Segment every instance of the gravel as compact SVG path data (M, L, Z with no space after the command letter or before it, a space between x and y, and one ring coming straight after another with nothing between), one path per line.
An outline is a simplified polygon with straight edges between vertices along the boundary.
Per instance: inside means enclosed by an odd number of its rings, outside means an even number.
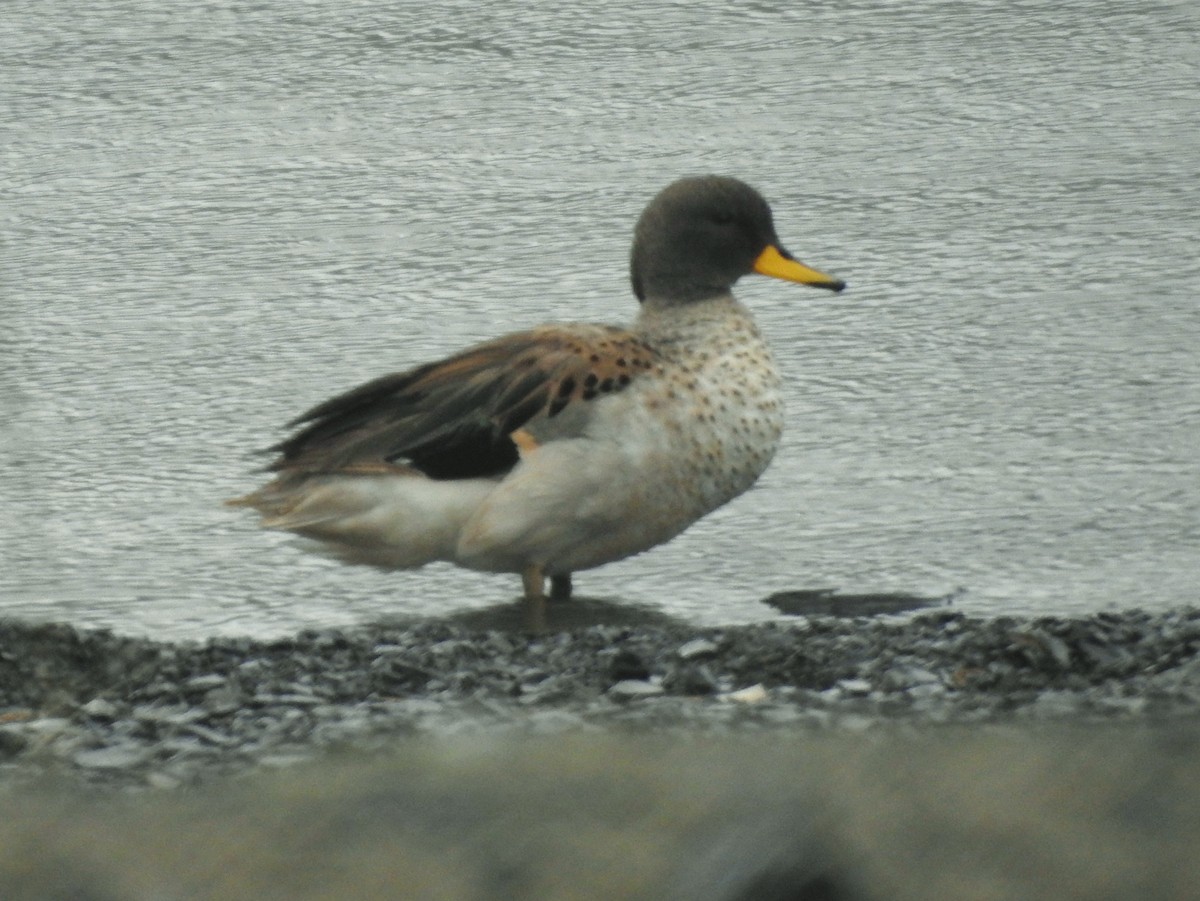
M690 731L718 735L768 729L865 731L882 726L1027 722L1156 721L1200 714L1200 610L1191 607L1162 611L1129 610L1075 618L973 618L945 609L905 616L839 618L825 614L734 628L696 628L681 624L594 625L538 636L446 623L372 625L346 630L311 630L283 639L214 638L203 642L166 643L66 625L0 621L0 779L13 786L53 773L105 786L171 788L229 773L288 766L331 748L386 749L398 736L455 735L477 731L517 735L600 731Z
M702 629L670 622L588 625L537 635L468 623L392 624L310 632L266 642L234 637L173 644L57 625L0 622L0 894L6 900L155 901L166 898L326 901L333 898L560 899L624 898L747 901L985 898L1190 898L1200 874L1200 610L1100 613L1086 618L970 618L950 610L840 618L823 613L752 626Z

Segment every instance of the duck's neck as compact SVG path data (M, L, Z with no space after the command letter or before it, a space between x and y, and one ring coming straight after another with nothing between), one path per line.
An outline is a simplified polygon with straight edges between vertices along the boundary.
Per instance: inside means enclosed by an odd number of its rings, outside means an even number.
M754 328L753 320L749 310L734 298L731 294L727 293L697 301L660 300L650 296L643 303L635 327L639 333L652 341L672 341L701 339L745 325Z

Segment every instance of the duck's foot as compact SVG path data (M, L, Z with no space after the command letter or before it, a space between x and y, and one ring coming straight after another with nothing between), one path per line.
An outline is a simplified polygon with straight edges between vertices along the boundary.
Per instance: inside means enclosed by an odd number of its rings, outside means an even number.
M571 573L565 573L550 576L550 589L549 598L554 601L565 601L571 599L573 587Z
M533 632L546 632L546 603L544 570L542 566L534 564L527 567L521 572L524 592L523 600L525 615L525 622L527 630Z

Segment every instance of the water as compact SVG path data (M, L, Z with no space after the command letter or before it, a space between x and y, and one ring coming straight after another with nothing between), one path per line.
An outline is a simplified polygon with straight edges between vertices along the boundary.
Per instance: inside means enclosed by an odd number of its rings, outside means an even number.
M851 282L840 298L757 278L738 286L773 342L788 380L789 423L783 450L759 487L662 549L577 577L582 594L639 602L704 623L749 621L773 614L758 601L775 590L829 586L939 594L965 587L959 606L971 612L1070 612L1197 601L1200 546L1200 152L1200 50L1196 4L1054 0L1007 3L613 3L573 9L549 3L170 4L9 1L0 28L0 211L1 613L179 637L233 632L266 635L395 615L454 612L515 598L518 580L439 567L390 575L313 558L219 504L256 483L248 450L274 441L284 420L336 391L504 331L552 320L628 321L635 312L625 273L631 225L647 198L677 175L715 170L751 180L771 198L782 238L801 259Z

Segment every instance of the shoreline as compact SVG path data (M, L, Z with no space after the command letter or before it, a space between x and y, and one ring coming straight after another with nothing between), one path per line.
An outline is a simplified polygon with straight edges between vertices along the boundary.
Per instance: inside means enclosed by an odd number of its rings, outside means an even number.
M1074 723L1148 723L1200 715L1200 608L1106 612L1078 618L972 617L943 608L904 617L797 617L794 621L716 628L665 622L586 626L538 635L446 622L376 624L347 629L306 630L292 637L264 641L227 637L175 644L56 624L0 621L0 782L25 782L48 774L69 776L97 786L169 788L312 758L331 748L386 749L398 736L535 735L590 731L685 732L721 736L753 731L862 732L876 727L969 724Z

